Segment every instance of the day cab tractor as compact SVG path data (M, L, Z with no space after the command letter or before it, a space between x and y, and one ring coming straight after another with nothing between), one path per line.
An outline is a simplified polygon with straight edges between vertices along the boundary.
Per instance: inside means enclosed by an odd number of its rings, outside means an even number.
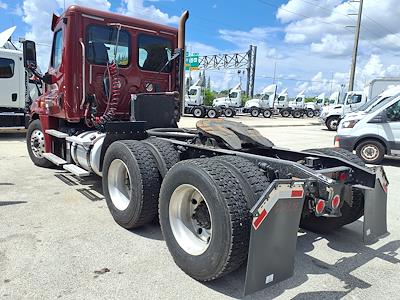
M44 75L38 74L45 86L45 92L32 104L30 123L27 134L27 148L33 163L42 167L59 166L77 176L83 177L93 174L102 177L103 193L112 216L123 228L134 229L153 221L158 217L166 244L177 265L190 276L199 281L211 281L227 274L247 263L245 294L251 293L288 278L293 274L298 227L318 232L334 231L364 216L364 240L373 242L386 231L386 207L388 183L382 167L368 168L353 154L344 150L331 148L292 151L278 147L254 129L240 123L218 119L200 120L194 130L177 127L183 109L184 85L185 24L189 15L187 11L182 14L178 29L107 12L71 5L61 16L53 16L52 28L54 37L49 69ZM36 65L35 44L28 41L25 45L24 59L33 71Z

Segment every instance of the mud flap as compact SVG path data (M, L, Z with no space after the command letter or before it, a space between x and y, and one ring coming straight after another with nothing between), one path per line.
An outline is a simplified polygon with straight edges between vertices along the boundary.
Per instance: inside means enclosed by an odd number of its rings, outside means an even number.
M383 167L375 167L376 178L375 187L374 189L365 190L364 205L364 213L363 236L364 243L372 243L376 241L381 236L387 234L387 195L388 181L385 173Z
M267 189L254 207L249 211L253 216L248 256L246 275L244 294L247 295L286 279L293 275L298 230L304 201L304 180L275 180Z

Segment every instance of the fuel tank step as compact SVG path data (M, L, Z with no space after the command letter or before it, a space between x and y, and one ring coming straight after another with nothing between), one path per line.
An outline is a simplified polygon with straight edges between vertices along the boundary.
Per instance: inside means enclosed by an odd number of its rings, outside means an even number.
M43 153L43 157L50 161L51 162L58 166L66 164L68 162L63 159L52 153Z
M68 134L63 132L52 129L47 129L45 132L48 134L57 138L59 138L63 139L69 136Z
M90 176L90 172L87 171L83 169L76 165L72 164L64 164L63 167L66 170L79 177L81 177Z

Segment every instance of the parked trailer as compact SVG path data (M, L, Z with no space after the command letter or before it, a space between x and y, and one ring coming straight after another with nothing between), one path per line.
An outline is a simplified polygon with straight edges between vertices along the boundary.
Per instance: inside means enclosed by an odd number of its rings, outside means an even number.
M364 215L364 240L373 241L386 232L387 181L382 168L368 168L352 153L338 149L313 149L301 152L279 148L252 128L225 120L200 120L194 130L177 128L183 101L185 23L189 12L184 13L180 20L179 30L129 17L72 5L59 17L53 16L52 30L55 32L52 57L59 57L60 61L52 61L49 71L42 79L46 84L46 93L34 102L27 137L28 153L37 166L47 167L55 164L80 177L96 174L102 177L103 192L110 212L117 223L125 228L134 229L153 221L158 215L164 239L177 265L190 276L199 281L210 281L221 277L247 263L245 293L249 294L290 277L293 273L298 226L317 232L334 231ZM116 48L133 55L127 60L109 62L108 55ZM27 64L33 66L36 60L33 42L27 42L26 47L31 50L24 56ZM175 49L171 61L161 60L167 45ZM130 62L144 69L116 68ZM147 56L136 62L134 54L147 52ZM121 76L128 79L122 85ZM158 88L150 92L151 86Z

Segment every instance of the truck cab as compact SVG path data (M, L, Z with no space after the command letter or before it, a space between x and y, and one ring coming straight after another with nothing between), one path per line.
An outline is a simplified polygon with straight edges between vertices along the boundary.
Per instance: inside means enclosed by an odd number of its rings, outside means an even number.
M242 101L241 97L242 91L240 85L240 83L233 88L229 91L228 97L223 97L217 98L213 100L213 106L215 107L228 108L226 107L238 108L242 107Z
M289 102L288 91L286 87L284 90L283 89L279 95L278 95L276 100L274 104L274 108L279 110L285 108L286 108L289 106Z
M248 100L245 104L243 111L243 112L248 113L250 113L251 116L255 117L259 115L262 110L267 109L273 109L276 96L277 85L275 83L264 88L261 94L261 97Z
M187 93L187 95L185 95L185 105L190 106L196 106L203 105L204 100L203 99L202 90L201 86L194 85L190 87Z
M28 72L25 70L23 60L23 52L20 50L15 48L8 40L16 28L14 27L0 33L0 119L0 128L25 127L25 123L26 109L29 104L30 99L36 99L41 90L35 84L29 83Z
M333 131L337 130L337 127L341 119L346 113L353 112L357 110L364 104L367 102L367 97L363 91L350 91L345 94L343 99L339 101L337 105L332 105L325 107L321 112L319 117L321 122L327 126L328 130Z
M292 109L303 109L305 105L305 97L304 92L306 91L302 91L291 101L289 101L289 107Z

